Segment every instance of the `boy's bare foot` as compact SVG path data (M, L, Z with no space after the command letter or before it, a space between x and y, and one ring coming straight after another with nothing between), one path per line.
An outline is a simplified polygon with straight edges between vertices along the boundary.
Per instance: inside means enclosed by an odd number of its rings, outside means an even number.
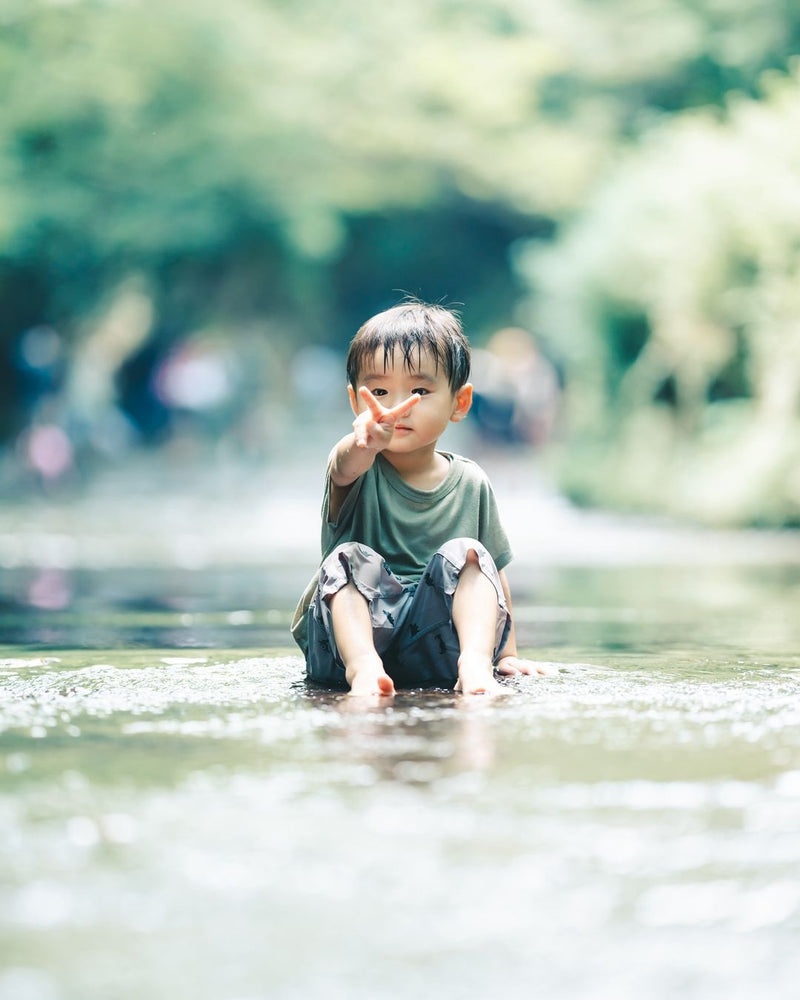
M455 686L455 690L467 694L496 694L503 690L501 685L495 680L491 658L483 654L463 651L458 659L459 679Z
M387 697L392 697L395 693L395 689L393 681L387 674L384 673L375 677L360 676L354 679L350 689L349 694L353 696L375 695Z
M361 657L347 665L347 679L350 686L350 694L356 696L372 695L391 696L396 692L393 681L385 671L379 657L366 656Z

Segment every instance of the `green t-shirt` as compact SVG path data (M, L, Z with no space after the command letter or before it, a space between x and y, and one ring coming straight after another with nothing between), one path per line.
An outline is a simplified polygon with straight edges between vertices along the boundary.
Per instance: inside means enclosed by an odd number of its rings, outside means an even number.
M460 537L474 537L485 546L500 570L512 560L509 542L501 524L494 494L486 474L475 462L457 455L442 452L451 465L445 478L434 490L420 490L408 485L390 463L379 454L370 469L353 484L343 503L336 522L329 521L330 469L326 478L321 537L322 561L338 545L351 541L363 543L381 554L394 574L405 582L417 582L435 552L449 540ZM291 631L301 648L305 649L305 613L310 603L319 575L315 574L296 609Z

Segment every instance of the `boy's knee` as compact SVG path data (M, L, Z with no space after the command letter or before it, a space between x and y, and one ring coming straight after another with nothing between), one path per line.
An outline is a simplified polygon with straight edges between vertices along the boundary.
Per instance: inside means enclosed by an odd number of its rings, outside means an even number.
M466 553L465 562L465 566L472 566L480 569L480 559L477 550L474 548L469 548Z
M370 605L378 597L391 606L401 600L405 589L401 581L390 572L382 556L370 547L357 542L346 542L336 547L322 563L317 593L325 602L334 594L351 584Z
M380 559L378 553L370 547L354 541L351 541L342 543L333 549L325 559L322 564L323 568L327 563L336 564L349 564L355 561L362 561L366 559L376 558Z
M472 537L459 537L449 541L438 550L429 567L428 574L429 582L440 587L444 593L452 597L464 570L467 566L477 568L493 585L497 595L498 604L505 609L505 600L497 567L491 554L481 542Z
M343 595L345 600L349 597L350 599L359 598L366 602L366 598L361 594L354 582L350 580L341 585L338 589L322 594L321 599L325 601L333 612L334 604L343 603L337 600Z
M320 571L320 589L327 594L334 592L350 581L365 585L371 593L376 591L382 560L378 553L369 547L357 542L345 542L334 548L321 564Z
M479 564L487 559L491 560L491 557L484 545L477 539L465 536L452 539L439 548L437 553L449 562L460 568L469 562Z

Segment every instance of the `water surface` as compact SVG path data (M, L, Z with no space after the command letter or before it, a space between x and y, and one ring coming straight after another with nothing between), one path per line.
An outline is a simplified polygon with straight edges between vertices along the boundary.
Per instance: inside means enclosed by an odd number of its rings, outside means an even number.
M574 567L521 564L512 568L521 642L551 674L510 680L504 697L467 699L446 691L404 692L386 706L308 688L285 630L304 571L296 566L146 569L12 566L0 572L0 928L0 1000L267 1000L293 998L543 997L554 1000L794 998L800 966L796 948L800 927L800 569L791 565Z

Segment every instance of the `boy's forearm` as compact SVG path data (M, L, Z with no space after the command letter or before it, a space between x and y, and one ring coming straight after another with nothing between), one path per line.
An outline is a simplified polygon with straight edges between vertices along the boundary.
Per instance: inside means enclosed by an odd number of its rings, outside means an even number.
M340 440L331 452L329 461L331 480L335 485L340 487L349 486L368 470L374 463L377 452L356 446L354 434L350 433Z

